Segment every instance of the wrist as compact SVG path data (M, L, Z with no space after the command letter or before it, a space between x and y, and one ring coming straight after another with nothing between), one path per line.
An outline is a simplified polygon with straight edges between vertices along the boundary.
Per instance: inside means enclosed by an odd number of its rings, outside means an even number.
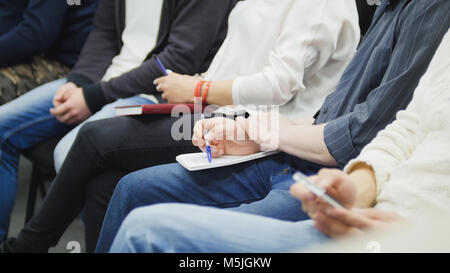
M284 125L282 130L280 129L278 133L279 141L279 150L284 151L288 151L290 146L291 146L292 136L301 135L301 132L299 132L299 130L301 131L302 130L302 126L296 124L292 122L291 122ZM281 134L281 131L285 132ZM298 141L297 139L294 141Z
M352 169L348 171L350 177L354 184L357 189L355 207L364 208L372 207L376 200L376 182L375 173L372 167L363 162L355 164Z

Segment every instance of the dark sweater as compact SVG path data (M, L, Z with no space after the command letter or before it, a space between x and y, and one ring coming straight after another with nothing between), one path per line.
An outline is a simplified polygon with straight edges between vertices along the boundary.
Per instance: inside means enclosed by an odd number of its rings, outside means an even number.
M228 16L238 0L164 0L158 37L156 45L141 66L107 82L100 82L104 74L111 63L114 56L119 55L122 45L121 37L125 26L125 0L102 0L100 4L94 23L95 28L91 33L76 65L68 77L68 81L82 87L87 104L92 113L96 112L104 105L120 98L130 97L143 93L158 95L153 84L153 80L163 75L155 60L155 56L158 56L165 66L175 72L192 75L196 73L206 71L226 36Z
M45 53L50 57L54 58L70 66L74 65L87 37L93 26L93 19L95 11L97 7L97 0L85 0L81 1L82 6L69 6L66 1L60 0L0 0L0 67L10 66L27 59L38 53Z

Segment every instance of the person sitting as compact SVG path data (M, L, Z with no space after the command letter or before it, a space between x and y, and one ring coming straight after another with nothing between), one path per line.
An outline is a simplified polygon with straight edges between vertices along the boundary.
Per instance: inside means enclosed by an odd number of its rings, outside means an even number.
M66 77L70 69L75 63L88 35L93 27L92 23L98 0L90 0L84 1L78 6L69 6L66 1L54 0L32 0L28 1L24 0L11 1L7 0L0 0L0 105L7 103L38 86L60 78Z
M192 0L178 0L118 1L102 0L95 17L94 28L90 34L77 62L67 78L54 81L41 86L7 104L0 107L0 191L2 195L0 202L0 238L4 237L16 194L17 172L20 151L30 148L49 138L64 136L54 151L55 166L58 171L83 122L115 116L115 106L124 105L147 104L158 102L158 95L151 82L164 74L155 61L156 56L170 69L192 74L206 70L224 39L227 31L227 18L237 0L212 1Z
M326 191L329 195L342 204L344 208L335 208L311 192L301 183L294 184L291 188L291 193L301 200L303 209L311 219L296 222L277 220L272 218L192 205L166 204L144 207L133 210L123 223L111 247L110 252L229 252L254 252L258 253L304 251L312 248L327 251L327 242L335 238L356 237L369 231L381 229L390 232L387 228L396 223L404 224L398 227L406 231L421 219L427 219L435 213L450 212L450 155L444 151L450 151L450 110L448 106L450 102L450 31L444 38L430 66L420 82L408 107L397 113L395 121L383 130L364 148L359 156L348 163L343 171L336 169L323 169L308 179ZM291 209L282 206L273 210ZM415 234L421 236L427 234Z
M342 73L354 54L359 41L358 16L354 0L336 1L321 0L319 5L306 0L272 1L247 0L240 2L230 14L227 37L204 76L204 81L212 81L205 102L226 106L231 103L231 98L237 93L244 104L282 104L281 110L290 115L312 115L328 94L334 90ZM87 251L94 251L108 203L117 182L127 173L149 166L173 162L177 154L196 151L190 140L193 121L200 116L195 114L184 114L181 119L167 115L153 115L138 117L122 117L88 123L82 127L42 206L21 233L26 235L25 241L19 234L17 251L47 251L49 247L57 242L68 224L84 209ZM169 103L192 103L195 95L194 88L201 78L171 73L167 77L158 79L156 83ZM187 139L178 141L173 137L171 128L185 121L189 122L183 128L187 133ZM217 115L232 108L236 110L236 105L219 109ZM206 95L206 83L202 91ZM175 88L177 83L184 88ZM239 83L230 83L234 80Z
M288 221L302 221L310 218L302 209L302 203L288 193L293 182L292 176L297 170L309 175L315 174L324 167L344 167L351 159L356 158L364 147L383 129L394 120L397 112L406 108L421 77L426 70L437 48L450 25L450 2L442 0L427 1L411 0L383 1L377 9L371 26L352 61L346 69L336 90L328 96L315 118L309 117L293 120L274 113L275 127L268 126L271 115L264 113L246 118L240 117L236 119L214 118L197 122L194 131L193 143L205 151L205 139L210 141L213 156L230 155L243 155L275 149L282 153L232 166L190 172L179 164L170 164L148 168L125 176L117 185L106 214L96 251L107 252L123 220L134 209L142 206L174 202L216 207ZM246 139L232 140L243 130ZM203 136L203 130L210 132ZM229 141L226 136L233 136Z

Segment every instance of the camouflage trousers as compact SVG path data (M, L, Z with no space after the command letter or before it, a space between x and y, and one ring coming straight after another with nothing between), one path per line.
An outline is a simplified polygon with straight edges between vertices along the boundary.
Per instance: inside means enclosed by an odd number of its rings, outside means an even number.
M70 70L67 66L57 61L46 58L40 55L36 55L30 62L20 64L10 67L4 68L0 68L0 106L12 100L41 85L67 76L67 75Z

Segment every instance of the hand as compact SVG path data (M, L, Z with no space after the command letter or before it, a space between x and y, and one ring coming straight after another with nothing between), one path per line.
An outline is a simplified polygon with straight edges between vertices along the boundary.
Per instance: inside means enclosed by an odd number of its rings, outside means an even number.
M70 93L68 92L74 89L78 88L74 83L70 82L68 82L59 88L55 95L53 99L53 103L54 107L57 107L66 101Z
M243 128L234 120L226 118L210 118L212 119L201 120L196 123L194 129L193 144L199 147L204 153L205 151L206 144L205 140L209 141L213 158L214 157L219 157L223 155L247 155L256 153L260 151L259 145L248 139L248 136ZM208 132L206 136L202 135L204 130Z
M198 82L202 78L179 74L172 72L167 76L155 79L154 84L157 85L157 90L162 93L162 98L170 103L176 104L183 103L194 103L195 89Z
M368 230L384 228L390 225L391 223L396 222L404 221L404 219L396 213L384 211L372 208L364 209L351 209L353 210L338 208L328 208L325 213L321 212L317 213L313 219L315 227L322 232L333 238L338 237L358 235L368 231Z
M278 150L280 145L280 128L286 128L289 126L295 125L294 122L289 120L278 113L279 112L261 112L246 119L242 117L238 117L236 120L246 131L249 136L249 139L255 142L261 146L261 150L266 151Z
M357 190L356 185L352 178L340 170L334 169L322 169L316 176L312 176L308 179L326 191L329 195L339 202L344 206L351 209L355 203ZM291 194L302 201L302 208L311 218L315 217L316 213L321 212L323 213L331 207L328 203L321 198L315 195L300 183L296 183L291 188Z
M83 92L81 88L76 88L74 89L70 89L65 91L62 96L64 98L64 102L59 104L50 110L50 113L58 119L61 123L70 124L76 124L80 123L89 118L92 114L87 106L86 102L84 98Z

